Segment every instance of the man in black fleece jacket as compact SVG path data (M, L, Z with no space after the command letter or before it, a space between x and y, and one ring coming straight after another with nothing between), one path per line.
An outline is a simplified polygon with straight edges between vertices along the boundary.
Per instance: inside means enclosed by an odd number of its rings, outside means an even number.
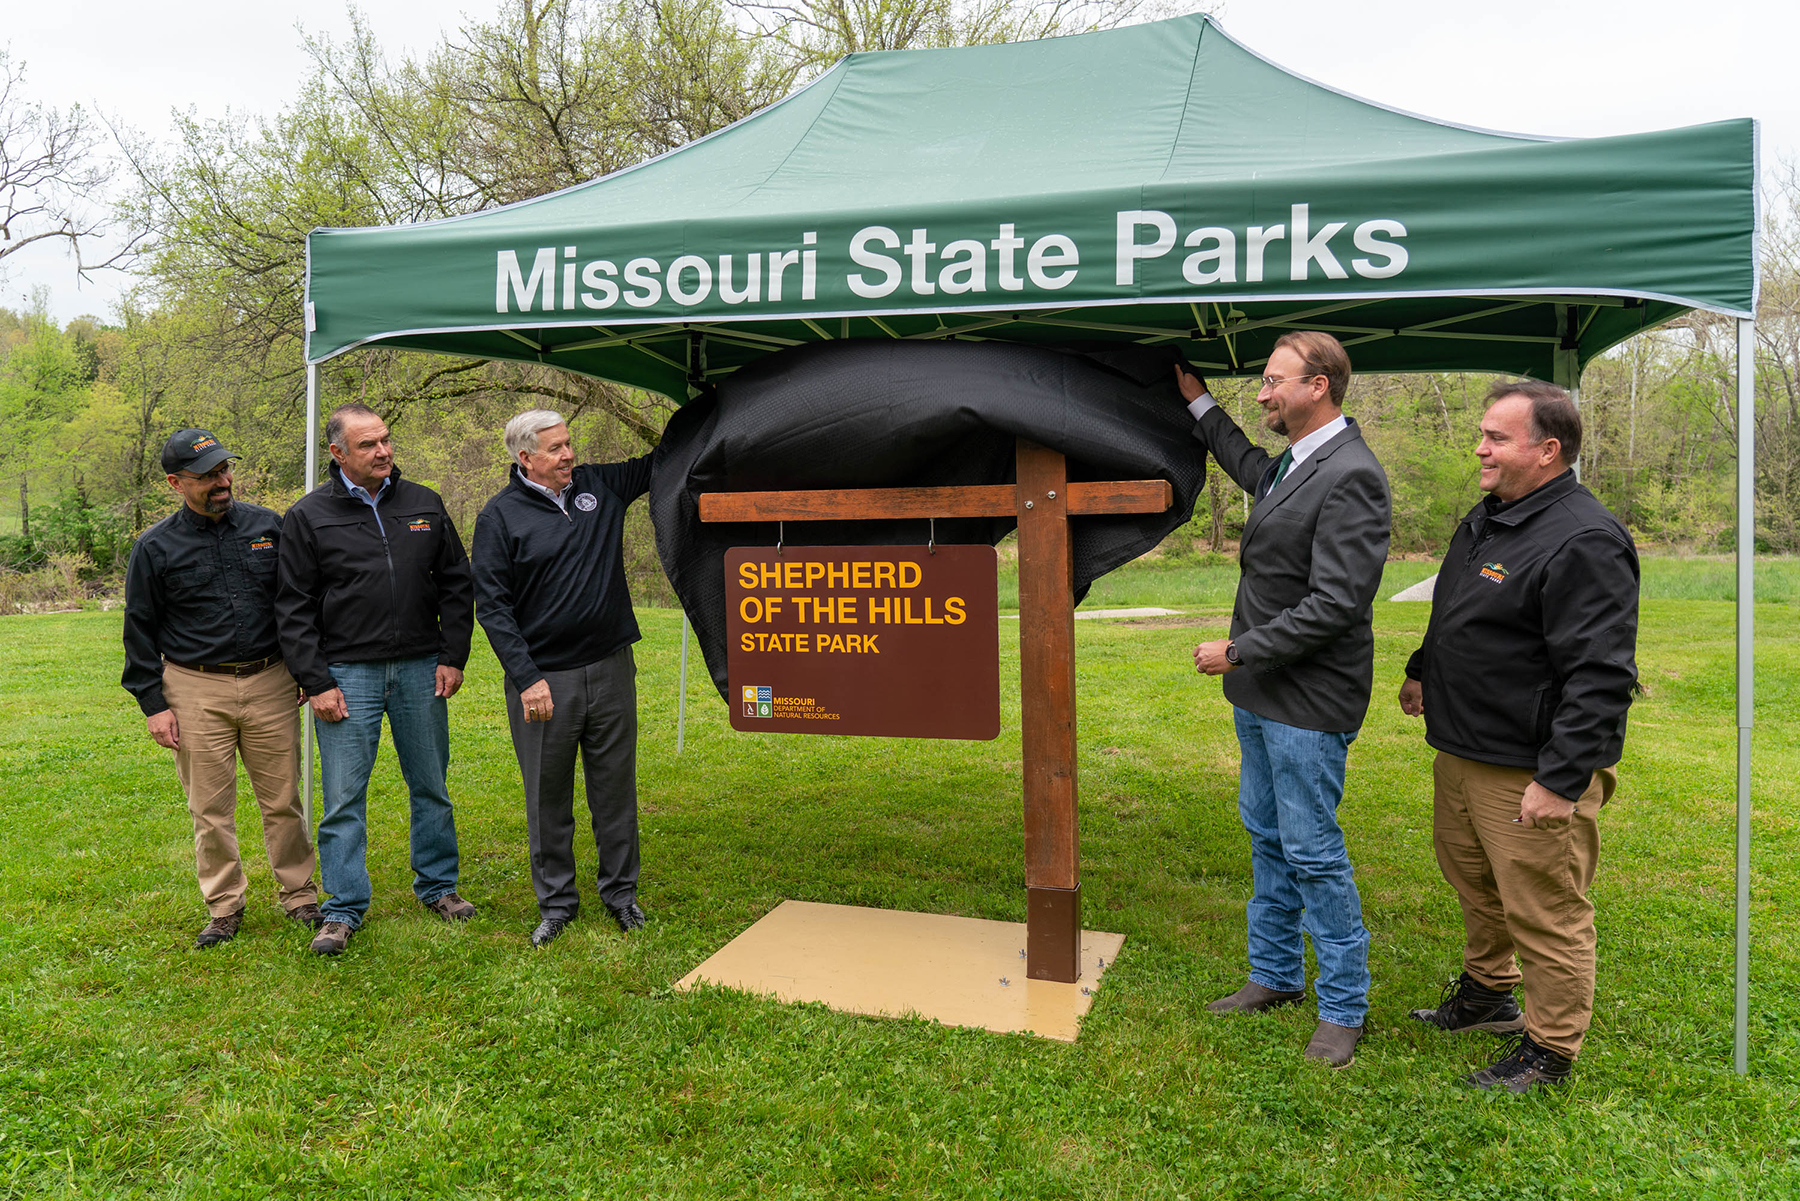
M1439 573L1425 643L1409 662L1399 700L1404 713L1425 717L1427 741L1434 747L1434 845L1442 873L1457 891L1465 919L1464 969L1436 1008L1413 1010L1414 1018L1447 1031L1520 1032L1493 1064L1464 1079L1472 1087L1524 1092L1565 1081L1592 1019L1595 977L1594 907L1586 896L1598 866L1598 812L1614 790L1633 687L1639 582L1637 554L1628 531L1573 475L1583 431L1569 394L1549 383L1495 384L1481 426L1481 486L1489 494L1459 524ZM1528 993L1523 1013L1511 994L1522 981Z
M542 919L530 938L535 947L547 946L578 914L580 902L573 848L573 788L576 755L580 753L596 850L598 895L622 931L636 930L646 919L636 899L639 864L635 755L637 723L633 645L640 637L623 568L622 527L627 506L651 486L651 455L618 463L575 465L571 434L560 414L533 409L510 420L504 438L512 464L509 485L487 503L476 521L473 554L478 617L504 669L508 717L525 791L532 876Z
M447 787L449 752L447 702L462 684L473 629L472 592L467 555L438 493L406 479L395 466L389 428L372 409L352 402L331 412L326 429L331 456L330 481L299 499L285 516L280 545L276 621L282 653L313 709L319 745L324 802L317 835L322 882L332 898L322 907L324 923L310 949L321 955L341 954L366 915L373 891L366 865L368 788L385 713L409 793L410 845L415 894L428 911L448 921L468 920L476 908L456 893L459 862L453 810Z

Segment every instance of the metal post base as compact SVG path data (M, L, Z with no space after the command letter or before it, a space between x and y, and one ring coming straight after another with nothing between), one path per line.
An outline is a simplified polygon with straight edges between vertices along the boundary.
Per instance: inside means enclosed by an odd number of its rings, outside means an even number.
M1027 974L1028 978L1073 983L1080 978L1080 888L1079 883L1075 888L1027 887Z

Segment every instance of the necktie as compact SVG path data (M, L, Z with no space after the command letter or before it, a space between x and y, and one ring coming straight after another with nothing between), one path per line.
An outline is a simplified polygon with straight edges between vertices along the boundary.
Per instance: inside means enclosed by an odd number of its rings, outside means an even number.
M1277 488L1291 466L1293 457L1291 446L1283 451L1283 453L1278 461L1276 473L1269 489L1271 493Z

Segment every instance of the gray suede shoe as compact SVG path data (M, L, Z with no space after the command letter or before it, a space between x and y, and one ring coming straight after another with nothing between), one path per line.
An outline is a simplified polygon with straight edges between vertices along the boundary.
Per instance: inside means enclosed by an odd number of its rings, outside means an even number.
M1353 1063L1355 1049L1366 1029L1366 1024L1348 1028L1321 1019L1305 1051L1306 1058L1319 1061L1340 1069Z
M1253 1013L1284 1006L1297 1004L1305 998L1305 991L1291 992L1273 990L1251 980L1236 992L1209 1003L1206 1008L1213 1013Z

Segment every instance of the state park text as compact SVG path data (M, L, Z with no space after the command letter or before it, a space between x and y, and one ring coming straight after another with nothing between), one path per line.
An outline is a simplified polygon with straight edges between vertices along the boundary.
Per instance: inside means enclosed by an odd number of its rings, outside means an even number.
M737 547L726 553L728 693L732 725L739 730L955 738L992 738L999 732L996 556L992 546L882 547Z
M958 237L923 226L866 225L852 232L822 265L818 230L803 231L796 246L676 254L667 258L606 248L599 256L577 244L532 249L529 269L515 248L496 251L495 312L605 311L620 305L647 310L669 302L678 307L770 305L818 300L822 273L831 292L840 286L861 301L908 296L1061 292L1093 267L1076 236L1066 231L1025 229L1017 222L1000 222L978 237ZM1393 278L1408 268L1407 225L1393 217L1329 219L1314 214L1308 202L1289 205L1282 221L1238 226L1199 222L1185 229L1165 210L1141 209L1116 211L1112 243L1098 257L1112 269L1111 286L1136 291L1142 271L1178 271L1184 283L1194 286L1253 284L1284 278L1289 281Z

